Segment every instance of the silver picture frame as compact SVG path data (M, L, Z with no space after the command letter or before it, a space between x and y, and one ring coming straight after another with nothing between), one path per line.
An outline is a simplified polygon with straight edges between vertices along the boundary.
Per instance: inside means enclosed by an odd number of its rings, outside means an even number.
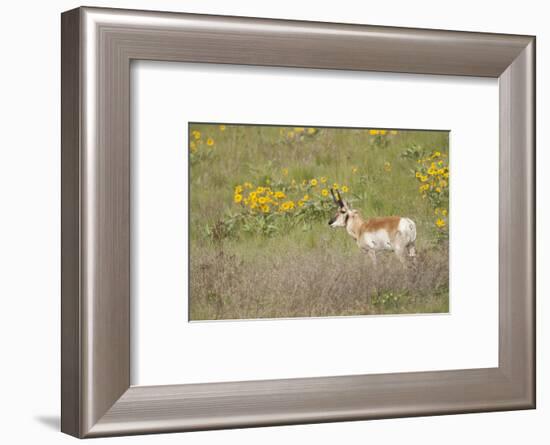
M82 7L61 14L62 122L62 354L61 431L77 437L89 437L262 426L525 409L535 408L535 36L526 36L186 14ZM488 77L499 79L499 357L498 366L493 368L183 385L130 386L130 64L132 60L192 62Z

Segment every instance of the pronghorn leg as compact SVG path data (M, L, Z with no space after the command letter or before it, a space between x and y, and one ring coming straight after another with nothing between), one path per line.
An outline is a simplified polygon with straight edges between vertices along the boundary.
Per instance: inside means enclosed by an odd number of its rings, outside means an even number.
M393 250L397 258L404 267L405 264L405 257L406 243L403 236L401 232L397 232L396 238L393 244Z
M374 267L376 268L377 266L377 260L376 253L374 250L370 249L366 251L367 252L371 260Z
M414 266L418 265L417 264L417 255L416 248L414 242L407 246L408 255L412 260Z
M394 248L395 255L401 263L403 265L405 265L405 248L404 248L401 246Z

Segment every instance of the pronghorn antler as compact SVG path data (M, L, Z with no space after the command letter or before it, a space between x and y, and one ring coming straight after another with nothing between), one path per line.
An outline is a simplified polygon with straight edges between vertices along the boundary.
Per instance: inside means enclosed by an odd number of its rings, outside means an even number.
M336 190L337 198L332 187L330 190L330 191L334 201L339 207L344 207L344 203L343 203L342 199L338 190Z
M344 203L341 197L340 193L338 189L336 189L336 193L338 198L338 200L341 206L344 207Z

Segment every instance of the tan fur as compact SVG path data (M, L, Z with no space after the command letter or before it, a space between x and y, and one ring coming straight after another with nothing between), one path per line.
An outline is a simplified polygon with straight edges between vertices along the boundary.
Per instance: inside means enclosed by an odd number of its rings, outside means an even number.
M371 218L362 224L360 230L360 234L367 232L373 232L383 229L387 231L391 240L395 237L401 217L397 216L391 216L387 217L377 217Z
M380 230L386 230L391 240L395 237L401 217L397 216L383 217L374 217L367 220L363 220L359 213L355 212L351 215L348 224L348 233L356 240L360 238L365 232L374 232Z

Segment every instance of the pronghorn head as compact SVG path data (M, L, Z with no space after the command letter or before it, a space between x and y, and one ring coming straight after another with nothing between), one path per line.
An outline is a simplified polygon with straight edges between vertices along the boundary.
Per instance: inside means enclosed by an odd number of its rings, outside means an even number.
M349 204L342 200L341 196L338 190L334 191L331 187L330 191L333 199L335 203L338 207L337 211L333 218L329 221L329 225L334 228L339 227L346 227L350 217L354 217L357 213L357 211L352 209Z

